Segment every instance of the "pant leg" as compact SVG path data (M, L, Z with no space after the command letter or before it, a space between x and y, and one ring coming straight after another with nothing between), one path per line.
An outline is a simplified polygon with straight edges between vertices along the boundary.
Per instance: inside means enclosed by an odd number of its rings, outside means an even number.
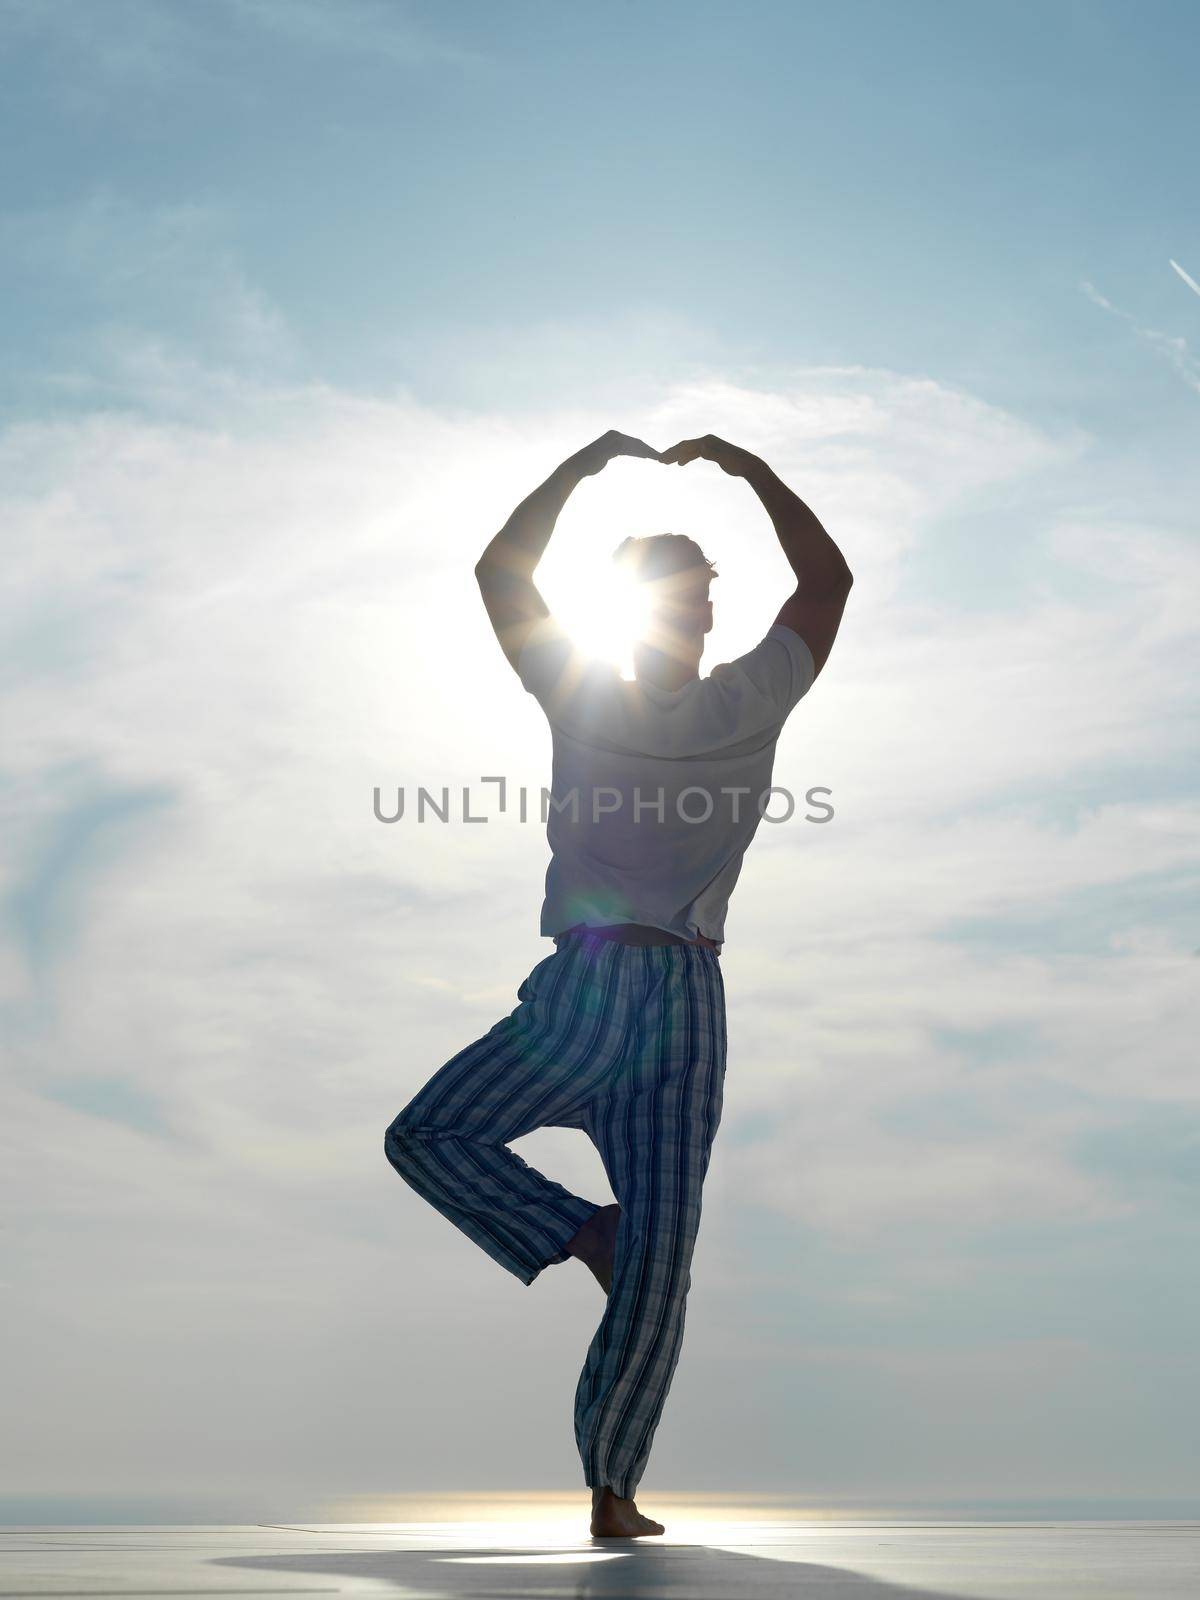
M583 1107L612 1070L628 1032L631 995L627 973L615 957L616 945L569 941L537 965L518 991L518 1008L439 1069L387 1128L384 1145L388 1160L413 1189L503 1267L529 1286L546 1266L569 1258L565 1247L600 1204L579 1198L529 1165L505 1145L541 1126L582 1126Z
M604 1316L589 1349L576 1392L575 1434L588 1486L607 1485L620 1497L633 1497L644 1470L681 1349L693 1250L700 1223L702 1188L722 1107L726 1051L724 989L717 956L701 947L667 946L636 951L650 968L636 1043L608 1091L589 1105L585 1128L597 1146L622 1211L617 1237L612 1286Z

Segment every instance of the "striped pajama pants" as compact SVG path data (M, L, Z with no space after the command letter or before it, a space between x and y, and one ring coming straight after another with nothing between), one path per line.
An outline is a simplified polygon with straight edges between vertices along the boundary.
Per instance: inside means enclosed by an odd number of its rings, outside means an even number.
M700 945L632 946L573 931L520 984L517 1008L438 1070L386 1130L387 1159L413 1189L497 1262L528 1286L546 1266L570 1259L566 1245L599 1207L547 1178L506 1147L508 1142L546 1126L582 1128L596 1146L621 1213L610 1294L578 1382L574 1410L575 1435L587 1486L609 1486L620 1498L632 1497L643 1473L679 1356L705 1175L722 1107L726 1050L724 991L718 956Z

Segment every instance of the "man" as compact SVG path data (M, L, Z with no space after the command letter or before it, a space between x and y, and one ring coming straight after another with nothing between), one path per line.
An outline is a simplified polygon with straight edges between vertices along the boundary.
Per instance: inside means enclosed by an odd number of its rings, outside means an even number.
M833 644L853 579L842 554L812 511L755 455L709 434L659 451L612 430L570 458L519 505L475 567L485 607L507 659L546 712L553 735L553 778L547 815L551 856L540 928L556 945L518 989L518 1008L437 1071L386 1131L387 1159L423 1198L527 1286L546 1266L575 1257L588 1266L609 1297L575 1393L574 1431L592 1504L593 1537L636 1537L665 1531L633 1503L679 1355L705 1174L722 1107L726 1044L724 993L719 961L727 899L769 796L775 746L783 721L822 669ZM584 658L553 620L532 579L571 490L620 454L681 466L704 459L749 482L770 516L797 583L760 644L701 679L698 665L712 621L712 567L694 542L680 534L625 541L616 554L621 567L643 585L648 607L629 682L614 666ZM617 1203L604 1206L576 1197L526 1164L507 1144L543 1125L582 1128L599 1151Z

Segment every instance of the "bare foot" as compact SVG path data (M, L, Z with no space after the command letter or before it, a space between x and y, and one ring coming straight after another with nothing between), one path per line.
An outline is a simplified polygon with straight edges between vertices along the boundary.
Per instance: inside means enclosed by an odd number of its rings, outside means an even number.
M614 1254L621 1207L615 1203L598 1209L581 1228L567 1246L568 1251L587 1265L607 1295L611 1289Z
M608 1486L592 1490L591 1536L603 1538L620 1538L662 1534L665 1530L663 1525L639 1513L632 1498L618 1498Z

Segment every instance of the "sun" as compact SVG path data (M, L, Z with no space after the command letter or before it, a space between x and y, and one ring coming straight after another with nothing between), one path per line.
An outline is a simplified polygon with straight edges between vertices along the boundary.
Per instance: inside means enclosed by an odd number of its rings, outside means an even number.
M575 644L587 654L615 663L626 677L630 677L634 641L644 634L649 616L649 590L613 564L596 570L556 571L552 579L541 585L548 606Z

